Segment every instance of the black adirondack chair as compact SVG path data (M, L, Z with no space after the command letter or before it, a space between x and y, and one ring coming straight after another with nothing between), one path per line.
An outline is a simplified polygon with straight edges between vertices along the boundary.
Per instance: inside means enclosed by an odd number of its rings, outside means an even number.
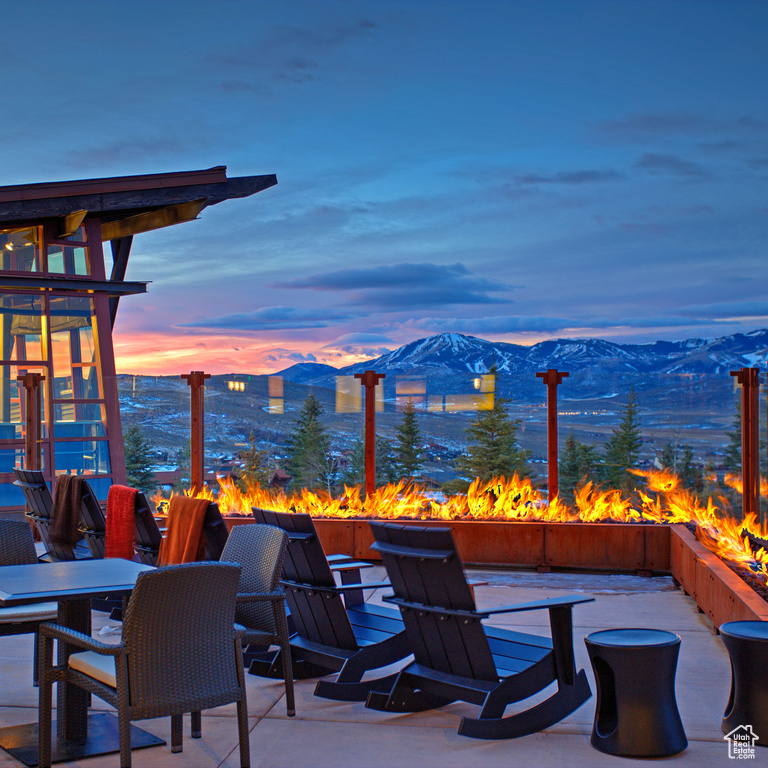
M136 494L135 509L135 548L139 561L148 565L156 565L162 536L157 521L145 496L141 491Z
M104 558L106 548L106 521L104 512L91 488L87 485L87 490L82 497L80 512L80 524L79 528L94 558Z
M592 696L584 670L576 672L572 634L572 606L594 599L573 595L477 611L450 529L407 526L371 521L375 542L371 547L382 555L395 594L384 599L399 606L415 660L400 671L389 693L372 692L365 706L390 712L413 712L440 707L458 700L482 706L478 718L463 717L458 731L460 735L488 739L513 738L537 732L564 718ZM481 620L500 613L545 609L549 610L552 639L483 625ZM529 698L556 681L558 689L552 696L524 711L504 717L506 705Z
M22 489L28 507L27 518L35 523L46 551L40 559L53 560L64 560L87 559L92 557L91 552L85 547L79 544L75 547L53 540L50 535L49 528L52 521L53 499L49 488L42 472L37 470L26 470L18 468L13 468L17 478L14 484Z
M338 672L335 681L319 680L314 693L321 697L347 701L364 701L372 690L389 690L394 679L394 674L361 681L366 672L387 666L405 658L410 652L402 622L397 612L387 607L365 602L362 595L363 588L375 588L389 585L377 583L361 584L359 580L359 568L369 565L341 558L334 568L343 572L358 572L357 582L337 585L310 515L301 513L283 513L260 510L255 513L258 521L277 526L287 532L289 538L281 583L284 587L294 629L291 639L291 648L294 676L300 678L316 677ZM263 676L282 677L278 653L266 658L256 658L251 662L250 673Z

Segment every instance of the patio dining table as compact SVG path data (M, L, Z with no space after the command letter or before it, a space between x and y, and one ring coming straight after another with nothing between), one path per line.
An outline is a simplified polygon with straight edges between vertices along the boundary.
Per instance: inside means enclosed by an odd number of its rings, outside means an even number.
M139 574L154 567L122 559L79 560L0 567L0 608L55 601L59 602L57 623L87 634L91 634L91 598L104 595L117 596L131 593ZM57 717L52 754L53 763L76 760L83 757L119 751L117 717L110 713L88 713L90 697L87 692L61 682L57 684ZM36 766L38 762L38 723L0 728L0 747L28 766ZM165 744L163 740L131 725L131 743L133 748ZM64 643L58 643L58 663L62 664L77 649Z

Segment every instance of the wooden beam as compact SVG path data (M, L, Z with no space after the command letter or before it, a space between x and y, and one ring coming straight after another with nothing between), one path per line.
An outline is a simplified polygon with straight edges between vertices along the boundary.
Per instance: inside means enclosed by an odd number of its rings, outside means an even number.
M25 277L0 273L0 288L41 289L39 288L73 292L85 292L89 293L102 292L110 296L119 296L142 293L146 293L147 282L79 279L66 277Z
M57 233L57 237L62 238L68 237L76 233L80 227L88 212L86 209L81 209L70 213L63 216Z
M120 220L111 222L102 223L101 228L102 241L106 241L132 236L139 233L146 232L195 219L208 202L203 198L194 201L166 207Z
M133 237L128 236L111 240L111 244L113 259L113 265L110 280L116 282L121 282L124 280ZM111 296L109 300L110 318L112 327L114 327L119 301L119 296Z

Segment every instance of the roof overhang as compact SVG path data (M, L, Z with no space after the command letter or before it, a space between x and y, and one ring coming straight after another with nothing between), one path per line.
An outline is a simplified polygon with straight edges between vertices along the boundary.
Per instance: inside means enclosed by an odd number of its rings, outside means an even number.
M104 240L116 239L194 219L204 208L230 199L247 197L277 184L275 174L255 176L227 178L225 165L205 170L10 186L0 187L0 227L12 227L36 224L59 218L59 233L67 234L87 216L101 218Z

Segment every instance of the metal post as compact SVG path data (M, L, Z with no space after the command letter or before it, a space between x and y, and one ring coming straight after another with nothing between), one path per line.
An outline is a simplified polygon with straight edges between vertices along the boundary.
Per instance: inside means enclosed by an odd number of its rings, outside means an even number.
M194 371L188 374L182 374L181 378L186 380L191 389L190 396L190 476L191 488L193 495L202 491L204 487L204 381L211 378L211 374L206 374L200 371Z
M386 375L376 373L371 370L355 374L355 378L360 379L365 391L365 492L366 498L375 492L376 482L375 439L375 388L379 381L383 379Z
M41 465L40 458L40 448L42 408L42 400L38 384L46 378L41 373L28 373L16 377L26 391L25 406L26 410L25 427L25 467L29 470L39 470Z
M743 368L738 371L730 371L731 375L736 377L741 387L742 455L742 493L743 515L753 513L759 515L760 506L759 497L760 490L759 479L759 368Z
M545 372L537 372L536 376L542 379L547 388L548 455L548 500L552 501L558 494L558 450L557 427L557 386L570 374L566 372L559 372L555 369L549 369Z

